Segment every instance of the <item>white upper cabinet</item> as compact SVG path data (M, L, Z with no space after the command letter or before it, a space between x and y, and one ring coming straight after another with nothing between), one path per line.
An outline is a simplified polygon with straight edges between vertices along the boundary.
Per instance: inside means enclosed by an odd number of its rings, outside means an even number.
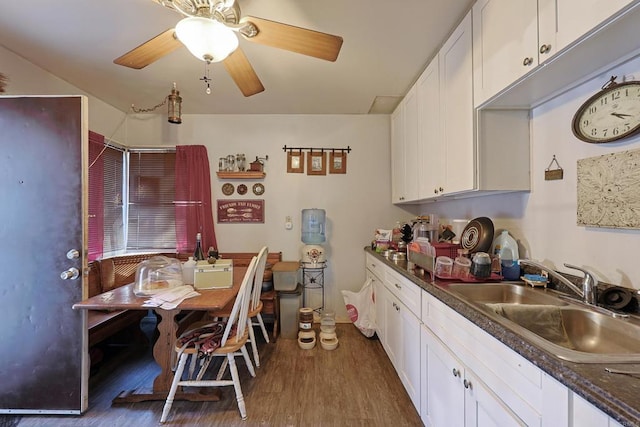
M391 116L391 171L392 203L402 203L404 196L405 163L404 146L404 116L403 111L404 107L401 102Z
M473 88L472 34L472 20L470 11L442 47L439 54L440 80L440 109L442 129L442 138L445 152L442 160L444 164L444 174L440 194L449 194L472 190L475 188L475 177L476 167L475 162Z
M418 199L418 118L417 90L414 85L403 99L391 116L391 145L392 167L392 203L399 203L415 201Z
M559 49L563 48L582 37L588 32L599 25L631 3L638 3L634 0L546 0L546 1L555 3L557 12L557 43Z
M418 193L420 199L426 199L438 195L443 184L444 170L443 158L445 153L441 130L440 101L439 55L436 55L419 78L417 84L418 110L418 157L420 161L418 171Z
M638 49L637 39L628 35L634 34L640 21L640 0L478 0L474 5L474 84L475 106L485 108L527 108L534 107L566 91L592 75L614 67Z
M533 69L539 63L538 54L538 9L537 0L478 0L473 7L473 44L474 66L474 94L475 106L479 105Z

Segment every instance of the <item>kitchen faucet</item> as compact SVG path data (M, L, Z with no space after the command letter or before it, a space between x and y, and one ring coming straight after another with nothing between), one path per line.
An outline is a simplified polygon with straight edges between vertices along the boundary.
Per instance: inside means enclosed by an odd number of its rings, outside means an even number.
M565 267L581 271L584 275L582 282L582 289L581 289L559 273L541 264L531 260L525 259L521 259L517 261L519 265L527 265L535 267L548 272L548 274L555 278L574 291L578 295L580 296L585 303L592 305L597 305L597 289L598 281L591 272L579 267L570 264L564 263Z

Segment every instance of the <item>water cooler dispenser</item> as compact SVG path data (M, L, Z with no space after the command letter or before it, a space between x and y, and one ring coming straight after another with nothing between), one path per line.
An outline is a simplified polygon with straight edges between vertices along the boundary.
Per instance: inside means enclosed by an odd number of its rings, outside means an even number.
M324 270L326 267L326 256L324 247L322 245L326 240L326 213L324 209L313 209L302 209L301 232L301 240L305 244L301 251L302 283L304 289L303 294L303 305L306 307L312 307L315 311L319 312L324 309L325 304L324 293Z

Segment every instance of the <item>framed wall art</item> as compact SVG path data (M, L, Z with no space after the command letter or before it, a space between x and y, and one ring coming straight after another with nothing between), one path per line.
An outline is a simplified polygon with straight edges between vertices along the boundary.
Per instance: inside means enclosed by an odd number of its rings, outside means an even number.
M326 153L323 151L309 151L307 154L307 165L308 163L307 171L307 175L326 175Z
M304 173L304 160L305 160L303 152L301 150L297 152L289 151L287 154L287 173Z
M218 223L264 223L264 200L217 200L217 215Z
M577 224L581 226L612 228L640 229L640 213L636 207L640 204L640 195L638 191L638 182L640 182L640 150L631 150L578 160L577 165Z
M335 152L331 151L329 159L329 172L332 174L346 174L347 158L347 152Z

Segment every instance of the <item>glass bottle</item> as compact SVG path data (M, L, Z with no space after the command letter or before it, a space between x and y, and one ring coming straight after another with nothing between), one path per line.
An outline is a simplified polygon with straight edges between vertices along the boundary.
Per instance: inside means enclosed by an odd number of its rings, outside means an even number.
M196 261L200 261L205 260L204 252L203 252L202 248L201 237L201 233L197 233L196 238L196 246L193 257Z

